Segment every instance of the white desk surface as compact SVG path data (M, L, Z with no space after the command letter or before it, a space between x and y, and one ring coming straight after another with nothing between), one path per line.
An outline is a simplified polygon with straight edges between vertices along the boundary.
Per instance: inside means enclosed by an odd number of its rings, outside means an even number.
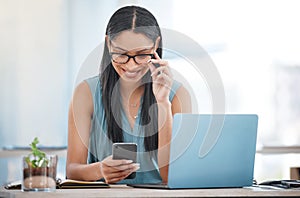
M246 188L236 188L214 189L192 189L176 190L154 189L145 189L128 187L125 185L111 185L111 188L93 189L59 189L54 192L23 192L19 190L6 190L2 187L0 191L0 197L30 198L37 197L47 198L60 197L68 198L79 197L277 197L300 197L300 189L297 190L293 189L285 190L263 189L254 187Z

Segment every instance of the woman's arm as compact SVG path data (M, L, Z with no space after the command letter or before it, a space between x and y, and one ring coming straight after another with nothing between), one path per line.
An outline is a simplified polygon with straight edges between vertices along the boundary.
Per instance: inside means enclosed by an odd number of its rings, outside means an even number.
M69 109L68 132L68 147L67 151L66 174L67 178L71 179L84 180L89 180L93 181L102 178L100 167L101 166L100 162L89 164L87 164L88 149L89 139L89 135L91 119L93 112L93 102L91 93L88 85L86 82L82 82L75 90Z
M191 112L191 100L190 95L186 89L182 86L178 89L173 99L172 104L169 100L169 97L173 81L172 75L169 66L168 61L162 60L155 51L154 55L156 59L152 59L149 63L149 67L151 71L151 74L153 82L153 92L156 98L158 107L158 165L160 170L160 174L164 183L166 183L168 178L168 169L170 154L170 142L172 133L173 115L176 113L186 113ZM159 67L156 67L152 64L159 64Z
M177 113L190 113L192 109L191 106L191 99L189 93L182 85L177 91L173 99L172 103L168 102L162 103L158 103L158 110L159 124L158 122L159 130L159 142L158 149L159 147L158 154L158 163L160 168L160 172L163 182L166 183L168 179L168 169L170 154L170 143L172 132L173 115Z
M107 183L115 183L119 181L124 179L133 172L139 169L139 164L126 160L113 160L112 156L108 156L100 162L92 163L87 165L88 150L90 131L90 126L93 113L93 101L91 93L89 87L86 82L82 82L76 89L72 101L70 105L69 116L68 143L66 173L67 178L71 179L95 181L104 178Z

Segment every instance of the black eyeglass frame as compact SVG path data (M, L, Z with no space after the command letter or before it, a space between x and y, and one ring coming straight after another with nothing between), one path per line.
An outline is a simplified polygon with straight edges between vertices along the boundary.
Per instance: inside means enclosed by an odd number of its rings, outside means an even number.
M138 54L131 56L131 55L119 53L111 52L110 55L112 61L119 64L124 64L128 63L131 58L134 58L132 59L136 62L134 63L141 65L139 64L144 64L142 63L138 63L135 58L135 57L140 56L151 56L151 60L152 59L154 58L154 54ZM126 62L118 62L116 61L112 58L114 54L118 55L127 56L128 58Z

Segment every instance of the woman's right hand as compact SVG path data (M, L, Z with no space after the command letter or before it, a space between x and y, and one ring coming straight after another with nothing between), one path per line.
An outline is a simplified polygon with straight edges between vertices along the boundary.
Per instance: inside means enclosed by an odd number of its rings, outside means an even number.
M141 166L137 163L132 163L132 160L126 160L124 159L120 160L116 160L112 159L112 155L111 155L107 157L101 162L101 171L102 175L105 180L106 183L116 183L124 179L128 176L133 172L137 171L140 167Z

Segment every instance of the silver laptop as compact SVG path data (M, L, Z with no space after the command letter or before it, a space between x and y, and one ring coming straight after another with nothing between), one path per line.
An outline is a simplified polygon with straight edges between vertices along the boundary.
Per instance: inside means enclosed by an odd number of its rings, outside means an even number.
M256 146L258 116L253 114L212 114L208 115L196 114L176 114L173 121L172 140L170 148L170 157L168 179L168 184L127 184L132 187L153 188L165 188L172 189L195 188L209 188L240 187L251 186L253 182L253 175Z

